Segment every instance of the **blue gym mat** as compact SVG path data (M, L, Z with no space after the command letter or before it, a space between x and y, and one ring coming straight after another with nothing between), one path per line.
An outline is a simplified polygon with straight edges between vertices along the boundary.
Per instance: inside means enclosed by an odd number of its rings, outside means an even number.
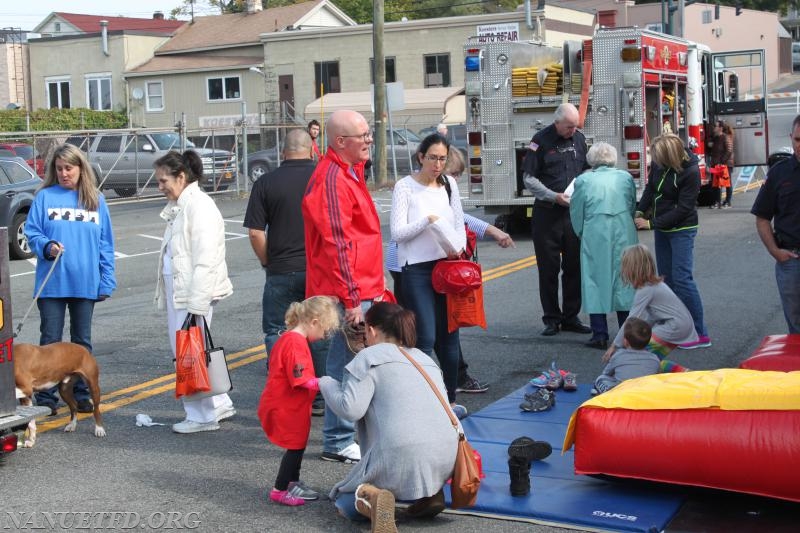
M519 408L525 394L535 389L527 385L464 419L462 423L469 441L481 453L484 477L475 507L449 512L596 531L661 532L678 511L685 498L667 486L611 481L574 474L573 451L562 454L562 444L569 418L577 407L590 397L588 385L580 385L577 392L557 391L555 408L541 413L522 412ZM511 497L509 483L507 446L520 435L549 442L553 448L552 456L531 465L531 494L521 497ZM449 486L445 492L449 503Z

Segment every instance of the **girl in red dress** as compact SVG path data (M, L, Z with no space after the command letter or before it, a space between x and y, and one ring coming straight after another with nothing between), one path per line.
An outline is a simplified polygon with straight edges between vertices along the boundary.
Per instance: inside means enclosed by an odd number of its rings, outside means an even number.
M280 504L292 506L304 505L305 500L318 500L319 494L306 486L299 478L301 465L310 432L312 402L319 389L308 344L324 337L340 324L335 300L318 295L302 302L293 302L284 316L288 330L280 336L269 356L269 370L265 388L261 396L257 412L263 429L271 443L286 449L282 459L274 486L270 493L270 499Z

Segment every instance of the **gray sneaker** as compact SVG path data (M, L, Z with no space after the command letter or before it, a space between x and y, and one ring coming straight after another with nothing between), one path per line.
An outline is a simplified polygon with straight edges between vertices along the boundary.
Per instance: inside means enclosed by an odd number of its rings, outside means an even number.
M307 486L304 482L300 481L290 482L287 491L289 495L308 501L315 500L319 500L320 494Z

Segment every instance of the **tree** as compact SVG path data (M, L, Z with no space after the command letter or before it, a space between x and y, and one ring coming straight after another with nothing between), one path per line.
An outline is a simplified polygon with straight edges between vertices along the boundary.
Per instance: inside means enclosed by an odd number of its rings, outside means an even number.
M384 20L388 22L401 20L405 17L410 20L510 11L515 11L519 0L384 0L385 10ZM244 12L246 8L246 0L182 0L182 4L171 11L172 18L189 15L194 7L194 14L220 14ZM360 24L372 23L373 9L373 0L332 0L335 5ZM262 0L262 5L265 9L301 3L309 0Z

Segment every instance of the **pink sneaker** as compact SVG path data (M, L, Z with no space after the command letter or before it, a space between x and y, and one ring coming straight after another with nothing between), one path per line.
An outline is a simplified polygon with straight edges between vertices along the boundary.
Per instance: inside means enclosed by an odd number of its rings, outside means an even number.
M275 502L283 505L292 506L300 506L305 504L305 500L301 498L291 495L287 490L281 491L276 489L272 489L269 496L271 500Z
M678 348L686 350L689 350L701 348L706 348L712 346L709 336L699 336L697 341L687 343L679 344Z

